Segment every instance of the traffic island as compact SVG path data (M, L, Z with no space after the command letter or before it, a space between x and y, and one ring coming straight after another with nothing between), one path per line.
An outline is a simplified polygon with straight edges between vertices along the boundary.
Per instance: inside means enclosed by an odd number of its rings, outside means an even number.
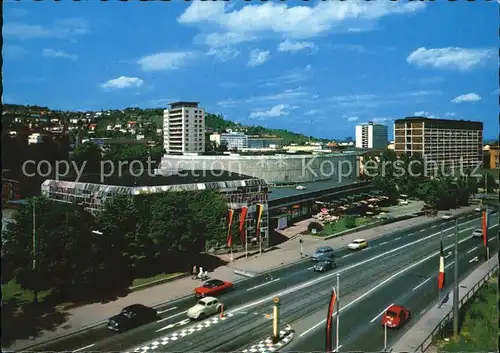
M293 340L294 336L294 330L288 325L280 331L279 338L278 340L273 339L273 337L270 337L251 346L251 347L247 348L242 351L244 353L256 353L277 352L281 349L289 344Z

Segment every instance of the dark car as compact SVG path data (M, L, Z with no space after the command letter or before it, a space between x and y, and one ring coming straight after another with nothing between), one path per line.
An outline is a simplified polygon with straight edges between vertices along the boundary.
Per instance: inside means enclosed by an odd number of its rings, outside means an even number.
M329 259L321 259L314 267L314 271L319 272L325 272L332 269L336 267L336 264L333 260Z
M122 332L154 321L158 318L158 314L156 310L152 308L145 306L141 304L134 304L124 308L121 313L112 317L108 321L107 326L109 330L116 332Z

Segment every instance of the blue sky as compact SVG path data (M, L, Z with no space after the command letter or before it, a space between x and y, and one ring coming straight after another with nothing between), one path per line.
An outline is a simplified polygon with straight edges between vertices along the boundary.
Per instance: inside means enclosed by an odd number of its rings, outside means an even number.
M92 110L131 107L164 107L174 100L196 100L209 112L222 114L230 120L276 128L284 128L312 135L333 138L353 137L355 124L372 120L385 123L391 132L393 119L415 114L437 117L459 118L484 121L486 137L498 137L498 71L497 66L498 6L496 2L394 2L379 0L370 2L352 0L341 2L332 0L320 2L232 2L216 1L126 3L89 1L56 3L52 2L13 2L4 4L4 103L45 105L53 109Z

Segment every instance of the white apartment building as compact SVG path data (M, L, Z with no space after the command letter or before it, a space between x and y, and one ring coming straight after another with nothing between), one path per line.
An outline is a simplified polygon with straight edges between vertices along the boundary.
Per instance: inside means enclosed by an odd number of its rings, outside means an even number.
M164 148L167 154L199 154L205 152L205 120L204 122L205 113L204 109L199 107L199 102L181 102L170 103L170 109L164 110L164 123L163 130Z
M356 148L364 148L383 149L387 149L388 139L388 130L387 126L381 124L377 124L372 122L356 125Z
M241 149L248 148L248 136L246 135L242 132L227 132L229 133L224 133L220 134L220 143L225 143L227 147L228 150L232 150L236 149L241 150Z

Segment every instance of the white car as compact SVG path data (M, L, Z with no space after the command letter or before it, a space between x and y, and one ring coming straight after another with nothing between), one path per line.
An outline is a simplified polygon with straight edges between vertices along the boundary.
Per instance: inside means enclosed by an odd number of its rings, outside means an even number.
M482 229L475 229L472 233L472 237L477 237L481 238L483 235Z
M353 250L359 250L367 247L367 243L366 240L362 239L356 239L349 243L348 245L348 249Z
M217 298L213 297L206 297L201 299L197 302L195 306L191 307L187 312L188 318L198 320L202 320L214 314L222 311L223 305Z
M449 213L445 213L442 217L443 220L449 220L454 218L453 214Z

